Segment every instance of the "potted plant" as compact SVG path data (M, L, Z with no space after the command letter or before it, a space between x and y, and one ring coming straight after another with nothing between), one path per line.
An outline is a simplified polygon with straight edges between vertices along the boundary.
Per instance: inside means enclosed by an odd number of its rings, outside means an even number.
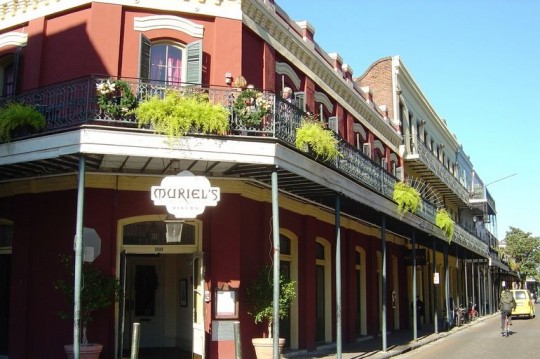
M307 115L303 118L299 127L296 131L295 147L305 152L313 152L316 158L320 158L324 161L328 161L333 160L337 157L342 155L337 148L338 140L334 135L331 130L325 128L322 122L312 116Z
M414 188L404 182L396 182L394 186L393 199L398 205L398 212L403 215L406 211L413 213L422 208L422 204L421 197L419 192Z
M249 127L257 127L261 125L263 118L271 112L272 107L271 103L267 100L262 92L248 88L242 90L237 96L234 102L233 106L236 117L239 121L239 124Z
M128 82L121 80L112 80L108 79L97 84L96 85L96 89L98 96L97 102L100 109L103 113L115 119L120 119L124 117L132 115L138 103L137 99L132 92L130 85Z
M259 272L258 276L251 285L247 288L246 293L247 304L248 308L247 312L253 317L256 324L261 323L267 325L267 332L268 336L264 338L253 338L252 340L258 359L262 359L266 358L271 359L273 346L272 331L274 310L273 301L273 272L271 266L266 266ZM288 317L290 305L296 296L295 282L287 280L283 275L280 275L279 282L279 318L284 319ZM279 338L279 348L280 352L285 343L285 339Z
M435 224L440 228L448 239L449 242L451 242L454 232L454 222L451 218L448 212L443 208L439 208L437 211L435 220Z
M82 268L82 283L80 297L80 325L82 329L82 333L80 346L81 350L81 358L89 359L94 358L99 358L99 354L102 349L102 345L95 343L89 343L87 336L87 329L89 324L92 320L95 313L100 310L109 307L120 299L121 293L119 281L114 275L106 274L93 266L90 263L84 262ZM65 300L67 305L67 309L59 312L59 316L63 319L73 318L74 296L73 286L74 280L73 263L70 256L65 255L60 255L60 259L65 268L71 273L71 279L68 281L62 279L54 282L54 288L65 294ZM68 358L72 358L73 345L64 345Z
M196 93L183 93L179 91L170 90L165 93L164 98L155 96L146 101L142 102L135 111L138 121L139 127L150 126L158 133L165 134L171 139L180 137L191 131L204 133L225 134L229 128L229 114L226 108L220 104L214 104L210 102L206 93L194 92Z
M45 116L41 113L33 106L21 103L12 102L0 108L0 142L10 142L13 133L18 130L24 131L28 134L43 129L46 125Z

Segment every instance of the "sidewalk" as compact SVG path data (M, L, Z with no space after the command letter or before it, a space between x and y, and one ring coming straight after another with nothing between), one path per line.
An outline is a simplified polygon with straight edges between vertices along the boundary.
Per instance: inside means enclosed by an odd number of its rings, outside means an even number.
M418 333L416 342L413 339L413 334L411 329L389 332L386 339L387 345L387 350L382 352L382 336L375 337L371 336L360 339L358 342L344 344L342 348L342 359L356 359L365 358L376 359L391 358L427 344L446 337L458 331L467 329L469 327L498 314L498 312L481 317L474 321L459 327L455 327L448 331L442 332L442 331L435 335L433 325L429 324L424 326ZM282 357L294 359L336 358L336 344L332 343L323 347L319 347L314 351L294 351L283 353Z

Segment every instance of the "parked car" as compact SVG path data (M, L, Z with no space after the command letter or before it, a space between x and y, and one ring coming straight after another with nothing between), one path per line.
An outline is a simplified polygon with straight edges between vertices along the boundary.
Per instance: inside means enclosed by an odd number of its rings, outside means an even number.
M525 316L529 318L535 318L535 306L531 294L528 290L524 289L516 289L511 291L512 293L517 305L515 310L512 311L512 317L521 316Z

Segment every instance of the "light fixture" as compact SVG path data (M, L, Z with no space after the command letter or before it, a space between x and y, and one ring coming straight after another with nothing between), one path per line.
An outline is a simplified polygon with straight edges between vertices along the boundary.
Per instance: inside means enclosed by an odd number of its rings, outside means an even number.
M225 82L227 85L231 85L233 80L232 75L232 73L228 72L226 72L225 75Z
M167 219L164 221L166 225L166 242L169 243L179 243L181 242L182 232L184 221L179 219Z

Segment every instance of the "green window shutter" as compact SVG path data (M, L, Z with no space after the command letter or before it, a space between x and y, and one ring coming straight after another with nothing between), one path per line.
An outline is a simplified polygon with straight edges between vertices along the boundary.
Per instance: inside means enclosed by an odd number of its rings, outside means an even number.
M198 40L187 45L186 50L187 57L186 66L186 72L185 81L190 84L201 84L202 80L202 40Z
M139 78L142 79L148 80L150 75L150 57L151 43L148 38L141 34L140 39L140 53L139 74Z

